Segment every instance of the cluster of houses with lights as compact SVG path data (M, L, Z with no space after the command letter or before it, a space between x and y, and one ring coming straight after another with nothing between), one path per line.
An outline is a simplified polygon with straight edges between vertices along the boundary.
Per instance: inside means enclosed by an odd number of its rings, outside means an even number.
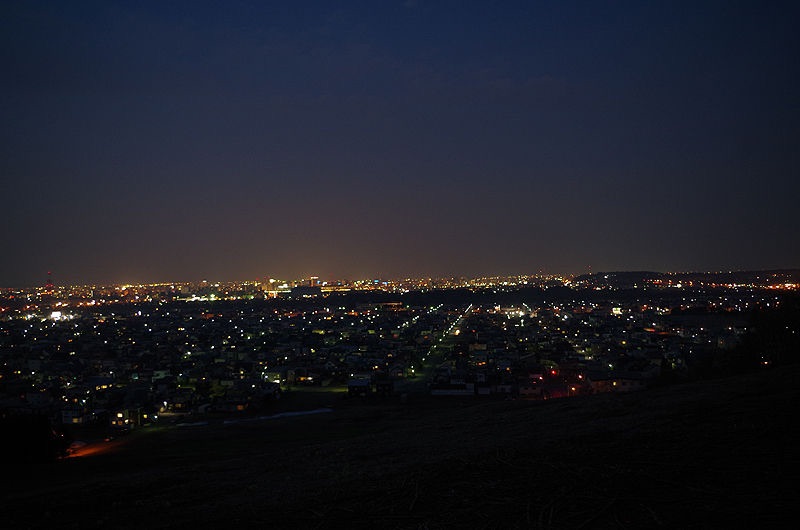
M125 430L155 421L161 416L178 413L232 413L263 410L288 390L308 385L345 387L358 376L369 380L368 393L391 393L393 380L409 377L427 351L435 334L454 318L446 308L410 307L394 302L327 307L320 301L256 301L245 301L124 304L85 309L54 317L49 311L38 315L6 315L0 322L0 411L5 414L48 414L60 423L73 425L104 424Z
M603 392L626 392L646 388L666 372L681 374L691 369L709 350L734 346L746 330L742 314L713 299L682 300L609 299L554 301L500 305L409 305L398 301L334 305L325 297L297 300L150 301L76 308L64 306L57 312L5 311L0 317L0 414L46 414L67 425L102 424L125 430L157 421L160 416L179 413L235 413L264 410L289 389L310 385L345 388L350 396L393 395L396 383L414 377L426 379L431 395L465 395L544 399ZM674 310L698 308L703 311Z
M746 331L746 319L717 314L672 315L672 311L637 301L624 303L607 301L600 303L558 303L543 307L517 306L476 307L451 333L444 360L435 370L430 391L435 395L489 395L520 398L545 399L606 392L630 392L644 389L660 380L666 372L674 376L687 375L694 365L703 362L714 349L734 347Z

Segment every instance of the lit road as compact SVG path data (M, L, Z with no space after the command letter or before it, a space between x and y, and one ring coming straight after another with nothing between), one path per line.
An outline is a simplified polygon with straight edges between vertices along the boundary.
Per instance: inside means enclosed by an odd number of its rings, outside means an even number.
M67 458L79 458L95 456L112 453L117 451L127 442L122 439L113 439L106 441L101 440L90 442L75 442L70 448Z

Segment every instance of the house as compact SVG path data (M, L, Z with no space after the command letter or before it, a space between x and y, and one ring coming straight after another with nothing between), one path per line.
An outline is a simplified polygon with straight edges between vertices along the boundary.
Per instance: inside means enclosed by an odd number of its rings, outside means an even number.
M368 377L351 377L348 381L348 396L366 396L372 394L371 381Z
M375 393L380 396L385 397L391 396L394 392L394 381L387 377L381 377L376 380L375 385Z
M83 424L88 422L91 417L88 408L84 405L77 403L71 403L61 409L61 424Z
M604 372L593 372L587 374L588 383L591 389L592 393L619 392L626 392L642 390L647 387L647 379L643 373L628 371L622 371L616 372L612 371Z
M518 393L519 397L524 398L538 398L542 397L542 385L541 385L534 381L530 381L528 382L520 383L518 387Z

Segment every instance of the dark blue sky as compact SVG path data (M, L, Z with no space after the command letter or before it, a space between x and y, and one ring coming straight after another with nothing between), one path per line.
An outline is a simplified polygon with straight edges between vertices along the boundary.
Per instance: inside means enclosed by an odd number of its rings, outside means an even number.
M800 267L800 159L800 20L797 2L484 2L419 0L403 2L121 2L5 1L0 6L0 140L0 198L2 202L0 286L38 285L51 269L57 283L222 280L318 275L323 278L482 275L599 270L723 270Z

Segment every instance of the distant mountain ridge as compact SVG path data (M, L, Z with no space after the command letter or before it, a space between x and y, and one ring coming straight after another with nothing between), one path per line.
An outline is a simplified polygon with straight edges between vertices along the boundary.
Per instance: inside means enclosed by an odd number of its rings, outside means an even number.
M602 284L614 287L631 287L636 285L640 286L660 282L684 283L697 282L704 284L712 284L727 285L731 284L742 285L759 285L800 284L800 269L776 269L774 270L700 272L687 272L667 273L652 271L623 271L601 272L581 275L574 278L573 283Z

